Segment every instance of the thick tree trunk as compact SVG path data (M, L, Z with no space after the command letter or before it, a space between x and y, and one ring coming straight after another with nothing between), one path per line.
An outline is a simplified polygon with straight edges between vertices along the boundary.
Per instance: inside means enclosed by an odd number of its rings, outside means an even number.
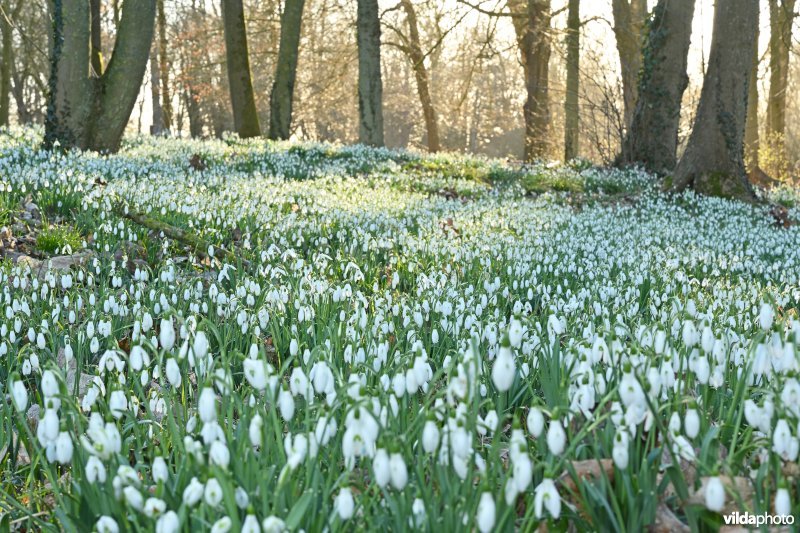
M45 146L52 146L56 140L63 147L112 152L117 150L137 97L147 67L155 17L155 0L128 0L123 5L121 18L111 59L100 77L96 77L97 71L89 65L92 54L92 20L90 3L79 0L54 0L54 42L51 61L50 94L46 124Z
M158 52L161 90L162 123L165 131L171 130L172 126L172 108L171 93L169 85L169 65L166 29L167 25L164 7L164 0L157 0L157 16L159 40Z
M195 88L188 83L184 91L184 98L186 106L189 123L190 137L195 138L200 138L203 136L204 122L202 114L200 109L199 96Z
M102 76L104 67L102 53L102 36L101 13L101 0L90 0L91 33L90 52L90 62L93 76L98 77Z
M227 68L234 123L234 128L241 138L255 137L260 135L260 127L255 103L255 99L250 70L245 20L242 0L222 0L222 9L226 47Z
M379 146L384 146L383 115L380 43L381 35L378 0L358 0L357 15L357 35L359 72L358 85L359 113L359 142L366 145Z
M157 47L154 44L151 49L150 62L151 90L152 114L152 123L150 133L153 135L161 135L164 130L163 117L160 93L160 71L158 61Z
M405 12L409 28L409 35L407 51L415 76L419 98L422 108L426 128L428 148L430 152L438 152L440 148L440 141L437 116L430 90L429 75L424 63L425 57L422 51L416 14L413 4L411 0L400 0Z
M695 121L689 143L672 177L667 183L672 190L678 191L691 187L700 193L755 201L755 196L746 175L743 158L743 141L746 115L748 86L752 65L753 49L756 45L755 36L759 5L758 0L718 0L715 10L712 41L708 64Z
M767 114L767 139L775 153L775 157L779 164L778 173L782 175L786 173L786 148L785 142L786 120L786 108L790 52L792 35L792 30L796 0L769 0L770 22L770 39L769 43L770 57L770 81Z
M622 153L619 161L623 164L641 163L649 171L664 174L675 169L682 96L688 84L687 59L695 0L660 0L655 9L654 17L649 29L643 56L644 67L641 75L637 102L630 127L622 147Z
M580 154L579 141L579 98L580 52L580 33L581 29L580 14L580 0L569 0L568 9L566 43L566 80L565 115L564 161L571 161Z
M301 34L302 18L305 0L286 0L281 18L280 43L275 78L270 96L270 116L269 139L288 139L290 135L294 90L299 53L299 43Z
M614 31L620 64L623 93L624 117L624 124L626 128L630 127L638 95L638 78L642 63L642 43L645 24L647 17L647 0L612 0L612 10L614 22Z
M10 107L11 75L11 70L13 58L12 53L12 28L5 16L0 15L0 33L2 33L2 63L0 66L0 127L9 125Z
M550 148L548 132L550 119L549 104L549 62L551 51L549 31L550 27L550 0L509 0L508 5L513 14L525 13L525 17L513 16L517 42L520 49L526 86L526 100L523 111L525 124L525 144L524 161L530 161L546 157Z

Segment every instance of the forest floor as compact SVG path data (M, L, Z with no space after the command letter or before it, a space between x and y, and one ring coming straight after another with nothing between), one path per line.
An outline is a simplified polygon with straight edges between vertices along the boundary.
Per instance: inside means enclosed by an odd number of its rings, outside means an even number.
M769 207L691 194L667 196L646 172L573 165L521 165L456 155L435 156L360 147L237 140L199 141L136 138L114 156L42 152L38 131L0 132L0 393L0 527L15 529L213 531L497 530L552 528L677 531L716 529L731 512L798 514L800 391L800 227L777 225ZM800 190L785 185L759 194L800 221Z

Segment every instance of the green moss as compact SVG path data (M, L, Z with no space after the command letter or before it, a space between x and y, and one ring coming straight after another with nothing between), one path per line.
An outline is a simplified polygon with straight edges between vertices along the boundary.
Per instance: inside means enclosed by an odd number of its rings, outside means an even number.
M575 175L569 176L541 173L525 175L522 179L522 186L525 191L529 193L561 192L576 193L585 192L585 183L579 176Z

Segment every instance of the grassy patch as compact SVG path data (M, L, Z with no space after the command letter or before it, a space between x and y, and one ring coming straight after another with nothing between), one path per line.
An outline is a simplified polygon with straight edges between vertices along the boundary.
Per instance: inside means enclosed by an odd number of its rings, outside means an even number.
M48 254L63 253L67 250L76 251L81 248L82 240L82 236L75 228L68 226L48 226L37 236L36 241L38 249Z

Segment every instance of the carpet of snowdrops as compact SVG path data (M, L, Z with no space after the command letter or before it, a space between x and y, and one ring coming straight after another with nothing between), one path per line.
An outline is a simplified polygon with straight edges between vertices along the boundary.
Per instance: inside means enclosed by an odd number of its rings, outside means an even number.
M496 531L575 528L632 531L651 527L715 529L731 510L792 516L798 511L800 431L800 226L778 228L763 208L720 199L664 196L646 173L551 165L515 170L500 162L341 146L274 144L230 138L213 141L131 139L115 157L40 152L37 131L15 130L0 135L0 196L6 215L26 201L72 225L83 236L79 251L66 246L57 253L91 252L85 265L55 272L6 259L0 268L0 410L0 525L16 529L123 531ZM204 251L139 224L125 214L136 211L209 244ZM800 191L786 187L770 193L774 201L797 207Z

